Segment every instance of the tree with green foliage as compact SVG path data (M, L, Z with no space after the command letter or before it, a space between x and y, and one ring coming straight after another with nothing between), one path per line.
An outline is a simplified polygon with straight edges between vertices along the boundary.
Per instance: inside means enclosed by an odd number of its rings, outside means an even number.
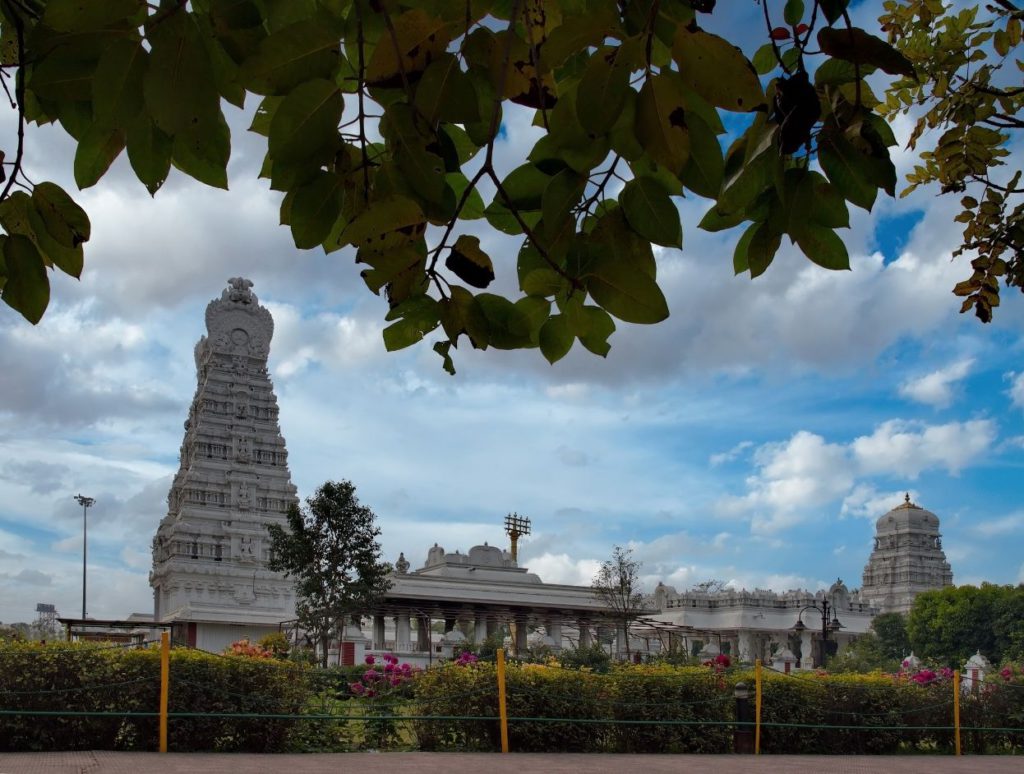
M816 264L832 270L849 269L847 249L837 231L849 227L849 203L870 211L880 190L894 195L897 175L888 150L896 141L866 78L876 71L914 79L913 62L887 42L851 24L846 0L762 0L764 43L750 59L728 39L702 28L715 0L411 0L383 3L366 0L162 0L156 5L139 0L0 0L1 76L17 112L17 139L7 150L7 181L0 193L1 298L35 323L49 303L48 269L80 275L90 228L86 213L54 183L28 181L22 168L26 123L57 123L77 142L73 174L80 189L96 185L122 151L145 189L155 195L173 167L205 184L225 188L232 139L221 106L260 99L250 130L267 139L262 175L283 197L280 215L299 249L352 247L369 291L387 295L385 347L404 348L439 330L434 347L451 373L453 349L465 341L476 348L537 348L553 363L576 343L603 357L617 321L646 324L665 320L670 310L657 280L655 245L680 248L684 239L676 201L685 195L708 202L700 228L718 232L744 225L733 255L734 271L756 277L766 270L786 237ZM505 112L513 104L531 109L543 135L509 173L500 172L494 158ZM496 263L466 226L477 219L522 241L517 257ZM485 291L499 273L516 276L519 291L506 295ZM723 148L723 111L736 128Z
M914 149L921 143L920 162L909 175L905 196L922 184L938 183L942 194L961 195L962 210L956 220L964 224L963 241L953 256L975 251L972 276L957 284L953 292L963 298L961 313L973 308L978 319L988 323L1000 301L999 277L1009 286L1024 290L1024 187L1021 183L1022 168L1008 166L1009 145L1020 140L1024 122L1018 115L1024 103L1023 61L1013 56L1021 44L1024 10L1008 0L957 8L937 0L889 0L880 21L891 42L913 63L916 77L905 77L892 84L878 110L889 119L912 111L917 118L907 147Z
M615 545L611 559L604 561L592 581L592 589L611 612L613 618L625 632L625 642L627 657L630 653L629 632L630 626L644 610L644 603L640 585L640 562L632 558L633 549L626 549Z
M983 583L980 587L970 586L950 587L921 594L915 599L907 621L907 630L914 653L922 659L954 668L960 668L970 656L979 651L996 664L1008 658L1021 658L1024 654L1024 584L1015 587Z
M297 599L296 611L300 624L322 648L321 664L326 667L329 642L343 632L345 622L370 608L390 587L391 564L381 561L381 548L376 539L380 534L372 510L358 502L352 482L325 482L307 501L305 510L293 505L287 513L287 528L274 524L268 526L271 540L270 568L295 579Z
M900 667L901 662L911 651L910 644L906 629L906 617L899 613L883 613L872 619L871 630L859 636L839 654L828 662L830 671L843 672L869 672L877 670L896 672Z

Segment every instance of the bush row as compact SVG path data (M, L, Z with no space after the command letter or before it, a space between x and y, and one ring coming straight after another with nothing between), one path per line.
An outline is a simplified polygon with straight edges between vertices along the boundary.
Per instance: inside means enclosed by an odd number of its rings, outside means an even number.
M159 711L160 657L158 649L128 650L89 645L0 642L0 709L42 712L108 712L106 716L4 714L0 718L0 751L81 749L156 750L158 743L158 718L129 715ZM212 713L293 714L302 711L309 694L307 670L248 658L218 656L177 648L170 653L169 712ZM264 752L284 749L295 721L255 718L205 718L178 718L169 723L169 749L181 751L203 750Z
M171 653L170 712L252 714L253 718L183 717L170 720L170 750L266 751L412 748L427 750L498 750L500 745L495 664L447 664L389 683L380 664L380 678L369 680L366 666L324 671L273 660L218 656L184 649ZM753 689L753 672L659 665L615 666L606 674L534 664L508 665L507 706L512 751L721 753L731 751L736 709L734 687L741 680ZM159 652L64 644L0 643L0 710L33 710L47 715L0 714L0 751L83 749L155 750L157 746L158 718L130 713L156 713L159 699ZM763 684L762 751L766 753L837 753L950 752L953 747L953 685L941 679L925 683L883 675L780 675L766 670ZM986 730L963 733L964 752L1024 752L1024 675L1017 671L994 681L961 701L962 725ZM327 714L370 719L344 722L332 718L302 721L266 715ZM99 716L67 714L79 712L111 713Z

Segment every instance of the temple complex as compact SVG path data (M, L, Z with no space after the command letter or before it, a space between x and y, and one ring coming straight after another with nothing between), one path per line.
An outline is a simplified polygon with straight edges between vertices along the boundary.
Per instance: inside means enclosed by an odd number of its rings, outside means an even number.
M909 492L903 502L877 520L874 547L863 573L861 596L883 613L894 612L905 613L909 611L916 596L920 593L953 585L952 571L942 548L938 516L911 502Z
M818 665L840 645L869 630L872 617L881 612L907 612L918 592L952 585L952 575L941 546L938 517L914 504L907 500L877 520L874 548L864 572L862 589L851 591L838 579L827 591L693 590L681 592L661 584L647 597L629 629L592 587L550 584L517 564L516 538L529 533L529 520L512 514L505 520L512 552L485 544L452 553L435 544L417 570L400 554L390 588L376 606L348 625L333 649L337 662L357 663L365 652L391 652L417 664L448 656L460 645L478 645L498 636L514 651L543 646L553 651L600 642L618 657L678 650L708 658L724 652L746 663L758 658L787 667ZM195 348L197 387L186 421L179 466L168 496L168 510L152 542L154 622L172 625L175 638L204 650L219 651L245 636L253 640L288 627L295 617L295 583L268 569L270 543L266 526L285 523L286 511L298 502L278 421L278 406L266 366L274 323L244 278L237 278L206 308L206 332Z
M175 624L174 637L204 650L218 651L244 636L254 639L278 630L280 622L294 617L294 583L267 568L269 553L268 523L285 523L285 511L298 500L290 478L284 441L278 422L278 405L266 367L274 323L268 310L260 305L249 280L234 277L221 295L207 306L205 317L207 332L194 347L198 386L186 419L179 466L168 496L168 513L162 520L152 543L153 567L149 577L154 596L154 621Z

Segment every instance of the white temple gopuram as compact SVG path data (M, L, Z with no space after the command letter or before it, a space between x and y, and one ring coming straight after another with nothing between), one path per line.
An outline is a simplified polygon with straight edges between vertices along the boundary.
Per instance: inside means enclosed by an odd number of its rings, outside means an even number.
M953 585L952 571L942 548L938 516L912 503L908 492L904 502L891 510L877 520L874 547L863 573L861 596L883 613L892 612L905 613L909 611L916 596L925 591L934 590Z
M287 508L298 500L290 477L285 446L278 422L278 405L266 367L274 321L251 290L251 281L233 277L219 299L209 302L205 316L207 332L194 347L198 387L186 420L179 467L168 496L168 512L161 522L152 543L153 563L150 580L154 596L154 620L175 625L174 637L204 650L219 651L244 636L254 640L278 629L280 622L294 617L294 583L267 569L269 542L266 525L284 522Z

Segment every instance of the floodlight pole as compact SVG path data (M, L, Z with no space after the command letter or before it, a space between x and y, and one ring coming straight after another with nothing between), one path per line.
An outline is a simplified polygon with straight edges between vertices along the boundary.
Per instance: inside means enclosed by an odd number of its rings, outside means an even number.
M517 561L518 538L522 536L529 535L531 531L531 523L529 517L520 517L516 512L507 515L505 519L505 530L510 539L510 551L513 561Z
M87 565L87 509L96 503L94 498L77 494L74 499L83 507L83 567L82 574L83 578L82 585L82 613L81 617L84 623L86 617L87 579L86 569Z

